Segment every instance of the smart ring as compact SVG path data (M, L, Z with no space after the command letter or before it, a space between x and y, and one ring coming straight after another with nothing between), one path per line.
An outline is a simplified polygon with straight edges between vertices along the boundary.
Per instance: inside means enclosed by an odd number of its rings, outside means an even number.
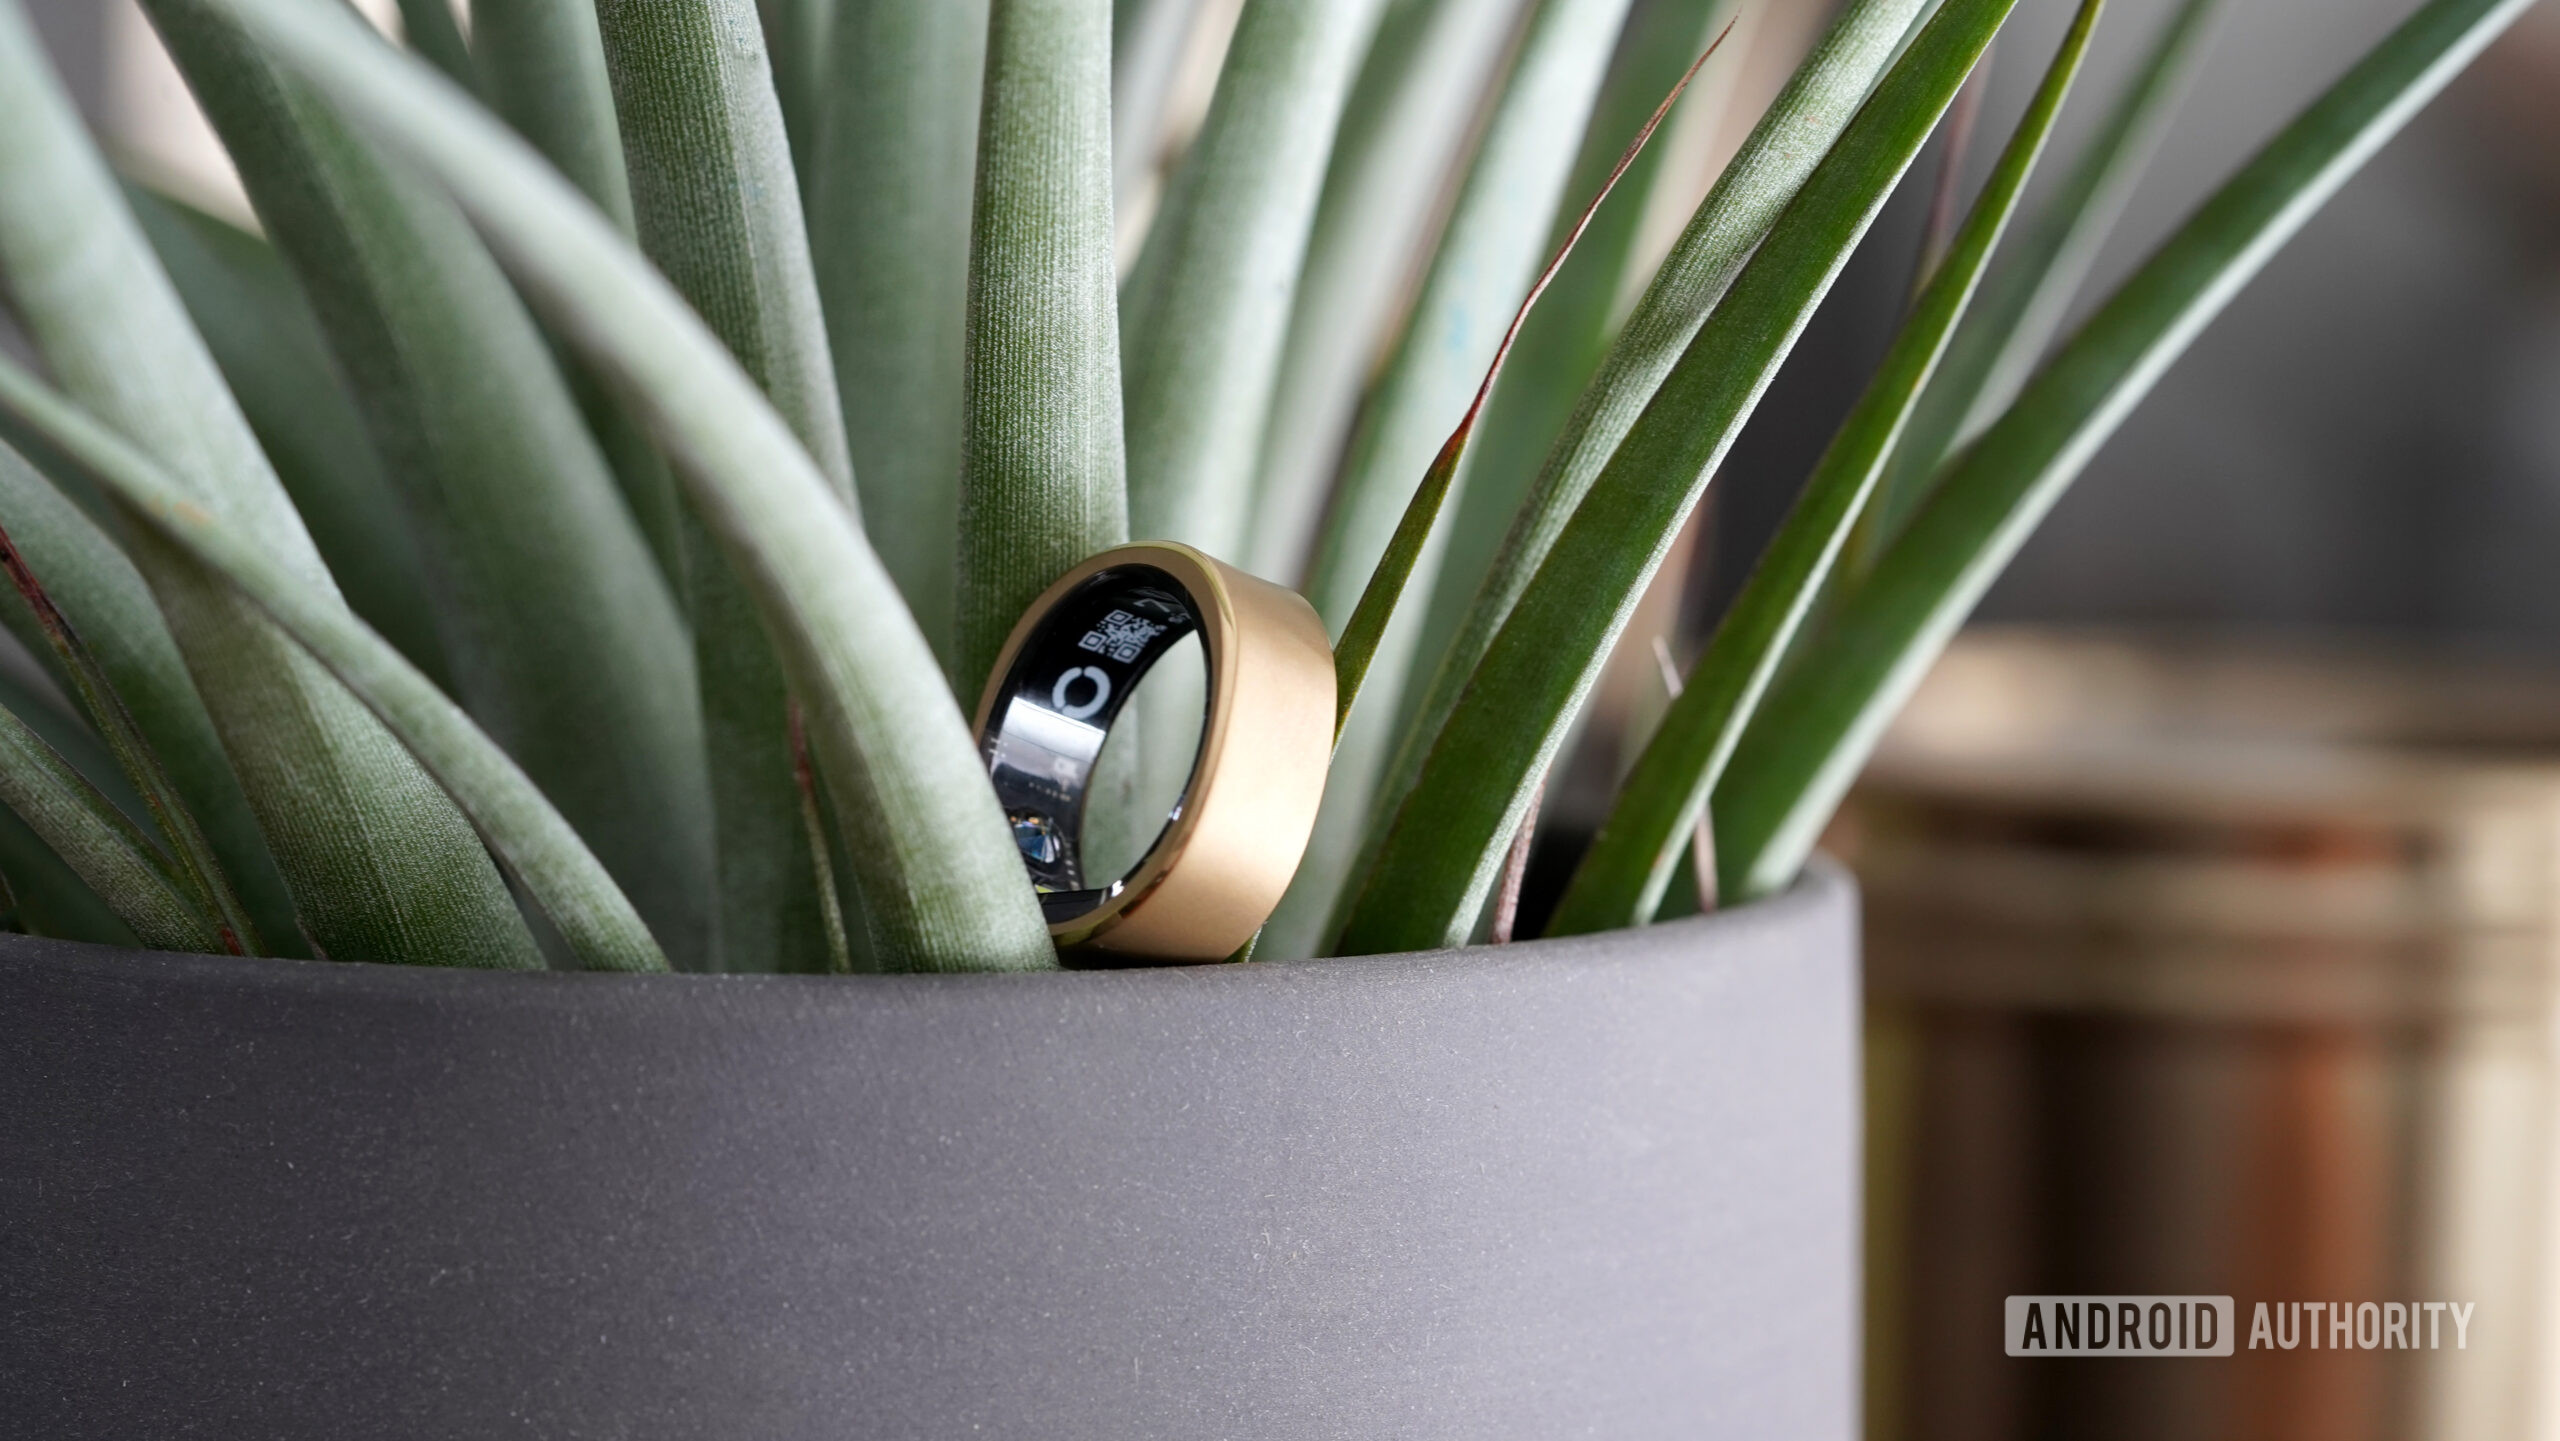
M1090 558L1049 587L1018 622L998 658L975 718L982 754L1057 943L1137 960L1192 961L1224 959L1249 941L1280 901L1312 832L1330 758L1335 702L1333 658L1324 625L1305 599L1178 543L1152 542L1119 547ZM1082 836L1088 787L1112 724L1149 669L1181 640L1200 638L1208 683L1205 722L1185 787L1141 860L1118 878L1085 875Z

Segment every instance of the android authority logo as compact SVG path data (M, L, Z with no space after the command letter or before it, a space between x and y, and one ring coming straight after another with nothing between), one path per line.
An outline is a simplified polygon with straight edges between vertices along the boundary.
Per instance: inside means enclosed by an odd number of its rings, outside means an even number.
M2172 1358L2233 1356L2238 1338L2235 1299L2229 1296L2155 1295L2147 1296L2008 1296L2005 1304L2004 1349L2012 1357ZM2341 1302L2255 1301L2246 1334L2247 1350L2466 1350L2475 1303L2439 1301Z

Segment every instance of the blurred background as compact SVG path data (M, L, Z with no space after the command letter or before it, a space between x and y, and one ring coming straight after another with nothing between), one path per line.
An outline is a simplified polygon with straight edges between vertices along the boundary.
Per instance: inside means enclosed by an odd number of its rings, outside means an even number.
M2504 1438L2560 1436L2560 1187L2555 1185L2554 976L2560 941L2560 141L2560 8L2540 6L2342 192L2185 356L2050 516L1901 725L1831 837L1867 890L1869 991L1869 1435L1880 1437ZM2413 5L2402 0L2248 0L2219 7L2185 101L2083 293L2102 296L2240 159ZM2465 1352L2265 1351L2227 1361L2009 1361L1992 1340L2003 1295L2205 1292L2254 1301L2467 1299L2480 1315ZM1908 182L1723 475L1689 609L1695 627L1728 597L1887 340L1907 287L1925 193ZM2001 38L1980 133L2006 134L2069 10L2027 0ZM2170 4L2115 0L2073 118L2087 124Z
M2354 180L2198 342L2064 499L1912 709L1832 836L1869 894L1869 1434L1874 1437L2560 1438L2560 1206L2554 968L2560 958L2560 41L2560 7L2541 6ZM1662 704L1651 640L1694 653L1879 357L1906 300L1939 157L1932 147L1841 281L1731 459L1618 662L1549 809L1533 870L1553 884ZM2417 4L2416 0L2225 0L2179 109L2083 292L2104 295L2252 148ZM2463 1352L2247 1352L2230 1362L2022 1362L2000 1355L1999 1298L2010 1293L2217 1293L2253 1302L2453 1299L2478 1305ZM91 118L136 171L213 208L246 217L217 151L129 0L32 0L32 9ZM1649 229L1663 246L1830 12L1829 0L1744 0L1732 50L1674 123ZM2061 35L2069 4L2021 0L1986 77L1981 125L1958 173L1978 181ZM2055 153L2084 139L2172 3L2114 0ZM1204 0L1168 110L1167 157L1199 113L1236 0ZM1149 204L1143 176L1122 209L1134 236Z

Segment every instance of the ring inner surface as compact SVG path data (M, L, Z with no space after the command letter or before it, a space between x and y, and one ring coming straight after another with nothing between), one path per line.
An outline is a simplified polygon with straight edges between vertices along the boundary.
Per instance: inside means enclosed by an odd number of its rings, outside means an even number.
M1128 565L1097 572L1055 605L1021 647L993 704L981 744L996 791L1050 923L1086 915L1121 891L1125 877L1092 887L1084 874L1081 835L1089 783L1112 723L1152 666L1178 642L1201 628L1191 597L1170 576L1150 566ZM1179 817L1189 798L1188 785L1165 819L1168 826Z

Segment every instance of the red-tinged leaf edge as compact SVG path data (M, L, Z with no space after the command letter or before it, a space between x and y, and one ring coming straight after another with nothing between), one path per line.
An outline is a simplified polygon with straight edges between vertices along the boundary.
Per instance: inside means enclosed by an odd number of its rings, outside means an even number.
M814 767L806 739L802 708L796 698L786 703L787 742L799 800L800 819L806 836L814 874L814 884L828 950L829 971L834 974L847 974L853 971L846 917L838 888Z
M85 713L139 795L169 848L163 858L230 955L263 954L263 943L222 871L204 834L101 665L48 592L4 526L0 528L0 564L54 650Z
M1643 125L1528 290L1504 334L1470 406L1425 473L1335 647L1338 698L1334 740L1338 744L1367 673L1446 500L1472 430L1529 315L1615 187L1636 160L1697 73L1731 33L1730 21L1693 63Z
M1514 938L1518 911L1524 887L1533 838L1542 806L1545 783L1543 779L1532 789L1528 806L1514 835L1496 895L1488 927L1488 944L1509 944Z

